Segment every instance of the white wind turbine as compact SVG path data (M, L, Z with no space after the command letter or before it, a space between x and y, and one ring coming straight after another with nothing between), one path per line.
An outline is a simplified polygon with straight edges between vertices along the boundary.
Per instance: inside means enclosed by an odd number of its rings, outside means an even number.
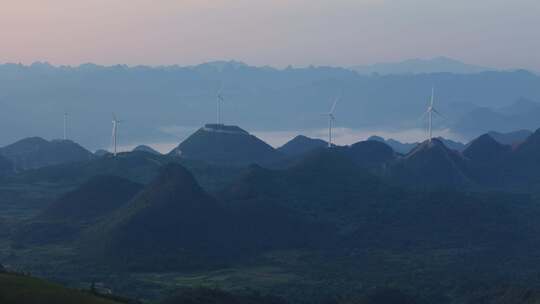
M327 116L328 118L328 148L332 148L332 142L333 136L332 138L333 133L332 132L335 121L335 114L334 116L336 106L338 102L340 99L340 97L337 97L334 101L330 110L328 113L322 114L323 116Z
M113 112L112 117L113 115L112 126L112 138L111 136L112 144L113 154L116 158L117 153L118 139L118 134L119 124L123 121L118 120L115 114Z
M63 139L64 141L67 140L67 125L68 113L66 112L64 112L63 117Z
M222 123L221 118L221 105L224 101L223 95L221 94L223 89L223 84L220 89L218 91L216 96L217 114L217 126L220 126Z
M438 114L436 115L442 116L434 107L434 88L432 88L430 103L426 111L422 116L422 118L428 115L428 142L431 143L432 141L432 130L433 118L433 114Z

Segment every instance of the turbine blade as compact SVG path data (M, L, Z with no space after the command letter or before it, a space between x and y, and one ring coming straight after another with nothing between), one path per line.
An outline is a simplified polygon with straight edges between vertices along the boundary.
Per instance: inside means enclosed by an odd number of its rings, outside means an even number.
M217 92L217 95L220 96L223 90L224 86L223 82L221 80L220 85L220 86Z
M426 116L429 112L429 109L427 110L420 116L418 120L424 120Z
M335 99L333 104L329 113L333 114L335 111L336 106L337 104L340 99L340 97L339 97Z

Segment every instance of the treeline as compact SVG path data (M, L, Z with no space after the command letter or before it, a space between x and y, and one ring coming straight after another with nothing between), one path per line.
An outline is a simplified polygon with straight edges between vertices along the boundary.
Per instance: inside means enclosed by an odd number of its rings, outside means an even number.
M232 293L217 289L201 288L185 288L177 291L175 295L161 302L160 304L290 304L285 299L268 295L262 295L256 292ZM418 304L425 303L419 301L414 297L403 292L397 289L387 288L382 288L371 291L365 295L349 298L339 298L323 300L320 304Z

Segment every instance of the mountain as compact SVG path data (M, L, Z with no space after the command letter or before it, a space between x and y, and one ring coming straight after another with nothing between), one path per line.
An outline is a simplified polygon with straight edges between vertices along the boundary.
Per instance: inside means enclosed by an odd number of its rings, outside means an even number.
M505 184L504 181L504 168L506 165L508 160L512 155L512 146L501 144L488 134L484 134L469 143L463 152L463 156L469 160L467 173L478 183L486 187L496 187L503 188Z
M496 161L501 161L507 154L511 152L511 146L502 144L497 141L489 134L484 134L471 142L467 146L463 153L465 157L477 163L481 162L484 163L490 163L494 166L497 166Z
M117 301L105 297L92 294L88 292L72 289L65 288L60 285L48 282L41 279L31 277L26 275L14 274L0 273L0 302L8 304L70 304L74 303L87 304L111 304L128 303L125 301Z
M533 132L529 130L517 130L519 131L514 131L506 133L502 133L494 131L492 131L488 132L488 136L489 135L498 142L505 145L510 145L512 146L520 144L526 140Z
M462 116L456 121L452 123L451 129L456 132L467 136L487 133L493 131L504 133L514 132L515 130L530 129L530 130L538 128L538 123L537 118L540 114L540 103L524 98L519 98L511 104L503 107L479 107Z
M2 183L18 188L22 185L29 185L40 186L45 191L54 185L55 192L64 189L68 191L81 185L96 176L110 175L124 178L140 184L146 184L152 181L158 174L162 166L172 162L180 163L187 167L196 177L198 182L209 191L221 190L228 182L238 176L243 168L224 165L209 164L205 162L137 151L119 153L115 158L111 153L85 162L68 163L29 170L5 177ZM59 196L55 194L55 198Z
M120 153L115 157L111 154L89 160L82 162L64 163L25 171L11 177L9 181L16 183L40 183L44 182L56 184L71 184L78 185L82 184L95 176L104 175L110 175L122 177L140 183L146 183L153 179L161 166L175 160L165 156L156 155L144 152L127 152Z
M0 154L11 161L17 171L27 170L65 163L84 161L88 161L93 157L92 153L71 140L56 140L50 141L37 137L31 137L16 142L10 145L0 148Z
M150 147L145 145L140 145L136 147L131 151L138 152L145 152L157 155L160 155L161 153Z
M190 172L180 165L172 163L162 168L157 178L149 184L130 202L105 219L103 223L91 231L95 236L94 240L103 252L97 254L103 254L115 261L124 261L124 266L137 265L144 268L144 264L155 259L164 259L169 261L170 267L181 265L185 268L202 267L214 257L219 256L218 251L224 256L228 246L226 237L230 219L220 205L199 186Z
M538 129L523 142L515 147L513 152L508 160L503 164L504 168L505 186L509 188L515 187L521 190L530 191L540 191L540 177L538 173L540 169L540 129Z
M471 186L472 181L466 176L466 161L457 151L449 149L439 139L433 139L431 142L425 141L392 165L388 172L390 174L389 178L402 185L417 188L450 188Z
M175 269L211 268L223 263L269 250L301 248L315 244L317 238L324 238L330 230L323 225L312 223L287 208L260 201L255 204L239 200L223 203L210 196L202 189L188 170L179 164L172 163L163 167L157 178L149 184L135 197L101 222L88 230L82 246L83 250L95 253L90 258L105 256L107 263L123 262L122 266L148 270Z
M500 244L510 241L522 233L527 224L519 221L516 217L529 217L528 212L520 208L514 209L516 202L538 211L536 204L526 196L515 196L498 193L473 194L458 192L473 183L465 174L466 164L457 151L448 149L437 139L431 143L424 143L408 155L408 159L398 160L396 165L404 167L402 184L417 188L407 190L392 186L358 165L340 151L333 149L318 150L307 155L302 162L290 168L282 170L271 170L254 167L244 176L232 184L221 197L231 205L239 201L246 205L258 205L262 202L285 207L295 211L299 218L307 218L336 227L338 234L319 233L319 241L328 245L325 249L334 252L340 248L393 248L399 251L405 248L452 248L464 246L470 241L476 244L487 244L497 251ZM416 191L429 187L431 191ZM447 188L438 191L432 188ZM390 166L389 171L397 169ZM535 235L528 232L527 237Z
M421 143L416 142L412 143L402 143L399 141L392 139L385 139L381 137L377 136L370 136L367 140L377 141L385 143L389 146L395 151L402 154L406 154L408 153ZM435 137L440 141L447 147L454 150L462 152L465 148L465 144L460 142L448 139L441 137Z
M465 74L478 73L494 69L467 64L447 57L437 57L430 59L411 59L399 62L387 63L379 63L371 65L359 66L352 67L353 70L361 74L379 74L383 75L396 74L418 74L441 73L448 73Z
M397 157L393 149L388 145L382 142L371 140L358 142L345 148L336 147L335 149L342 151L346 155L358 165L362 167L369 168L377 168L383 165L392 161Z
M485 107L481 107L473 110L458 119L452 127L452 130L461 134L476 136L478 134L483 134L488 132L491 130L495 130L503 132L508 131L508 118L504 115L491 108Z
M232 60L230 61L214 61L201 64L194 66L190 67L193 69L200 72L222 72L228 70L232 71L244 68L248 68L249 66L248 65L244 63L239 61Z
M106 150L102 149L99 149L94 152L94 154L95 156L100 157L104 156L108 154L110 154L110 152Z
M520 116L521 115L527 115L531 114L536 113L540 110L540 103L537 102L530 99L521 97L509 105L497 108L497 112L512 116L516 115Z
M99 217L106 215L125 204L137 193L142 189L142 185L120 177L105 175L99 175L94 177L73 191L64 195L47 207L43 212L38 215L36 219L40 221L57 221L80 222L88 222L94 220Z
M443 143L447 148L461 152L465 149L466 145L458 141L453 141L455 140L448 139L441 137L436 137L436 139L437 139Z
M425 107L432 86L436 87L437 104L445 115L450 116L443 105L466 104L497 109L523 96L533 100L540 100L540 76L526 71L503 71L468 74L446 73L385 75L363 75L345 68L317 66L285 68L281 69L233 64L210 67L162 66L157 67L141 66L132 67L123 65L105 66L87 64L76 67L58 66L44 68L15 64L0 64L0 80L4 83L2 104L4 111L0 111L0 129L9 131L0 133L0 145L5 145L29 134L46 138L54 138L58 133L58 118L50 113L63 113L67 107L77 118L77 142L93 150L110 145L110 108L123 109L121 118L130 121L122 126L122 144L128 144L144 142L171 141L178 137L187 137L191 131L181 126L197 126L215 111L215 92L223 85L223 97L235 101L223 106L224 116L228 121L239 121L247 129L262 131L314 129L321 127L320 113L327 111L329 99L342 90L347 93L343 96L343 107L337 108L341 125L351 128L389 129L418 127L418 112ZM497 130L497 126L474 131L470 137L475 137L490 130L505 131L537 127L524 124L507 130ZM448 125L456 122L452 117ZM478 121L476 128L483 127ZM75 103L73 96L78 96Z
M389 138L390 139L385 139L379 136L371 136L366 140L371 141L377 141L382 142L386 144L392 148L395 151L401 154L405 154L409 153L412 149L418 145L418 143L402 143L396 140Z
M14 173L14 166L12 162L8 159L0 155L0 177L2 176L9 175L13 173Z
M103 175L105 176L96 176L76 189L63 195L48 206L42 212L18 229L16 233L15 238L17 244L46 244L69 241L75 240L83 229L90 225L92 225L101 217L108 215L125 204L138 192L142 189L141 185L119 177Z
M227 126L223 125L207 124L190 136L169 154L173 156L179 155L183 158L207 161L211 163L230 164L269 163L280 159L281 155L271 146L244 130L236 126Z
M297 213L297 217L321 221L326 224L339 226L343 228L357 225L354 219L362 209L359 205L377 201L383 193L390 196L395 192L392 187L388 187L378 178L367 170L359 166L343 152L336 149L320 149L307 154L303 159L287 169L271 170L255 167L226 189L222 197L231 204L240 201L246 204L259 205L259 202L264 202L290 209ZM321 242L329 241L324 235L333 235L323 228L318 234ZM333 237L328 237L331 241Z
M297 136L280 147L277 150L283 154L289 156L294 156L303 154L314 150L320 148L326 147L329 144L325 141L320 139L315 139L307 137L302 135Z

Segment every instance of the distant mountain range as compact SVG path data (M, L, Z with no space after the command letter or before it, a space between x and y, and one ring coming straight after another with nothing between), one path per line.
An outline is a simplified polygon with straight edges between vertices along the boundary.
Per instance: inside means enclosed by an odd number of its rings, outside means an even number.
M521 98L509 105L497 108L489 107L478 107L460 117L451 127L456 132L470 136L474 134L490 132L494 130L500 132L510 132L521 129L525 129L534 130L538 128L538 117L540 114L540 103L529 99Z
M378 141L383 142L390 146L395 151L399 153L406 154L408 153L420 144L419 142L411 143L402 143L394 139L388 138L390 139L385 139L381 137L377 136L371 136L366 140ZM447 139L440 137L435 138L444 143L445 146L449 148L460 152L465 149L465 144L453 140Z
M495 69L468 64L446 57L437 57L430 59L411 59L399 62L387 63L378 63L371 65L355 66L350 69L362 74L398 75L402 74L406 75L415 74L446 73L466 74L477 73L488 71L494 71Z
M261 131L282 131L324 129L326 124L319 114L328 110L332 99L342 91L343 97L336 110L338 125L353 129L374 130L419 128L421 124L418 118L426 108L430 95L431 87L435 87L436 106L446 117L435 121L436 128L448 128L471 139L490 130L504 132L520 129L537 129L532 118L514 114L503 117L508 121L498 128L492 114L475 115L474 124L462 116L477 108L488 108L497 111L522 97L532 100L540 100L540 76L526 71L486 71L471 73L456 72L378 75L364 75L347 68L327 67L284 68L256 67L236 62L214 62L195 66L131 67L121 65L103 66L88 64L75 67L57 67L42 63L27 66L16 64L0 64L0 104L3 109L0 113L0 128L9 132L0 133L0 146L31 135L49 139L59 138L62 133L63 113L69 112L68 137L92 150L110 146L111 110L124 122L119 132L121 145L138 143L171 142L183 138L202 125L215 119L215 95L222 85L225 102L222 107L223 121L228 124L242 125L247 129Z

